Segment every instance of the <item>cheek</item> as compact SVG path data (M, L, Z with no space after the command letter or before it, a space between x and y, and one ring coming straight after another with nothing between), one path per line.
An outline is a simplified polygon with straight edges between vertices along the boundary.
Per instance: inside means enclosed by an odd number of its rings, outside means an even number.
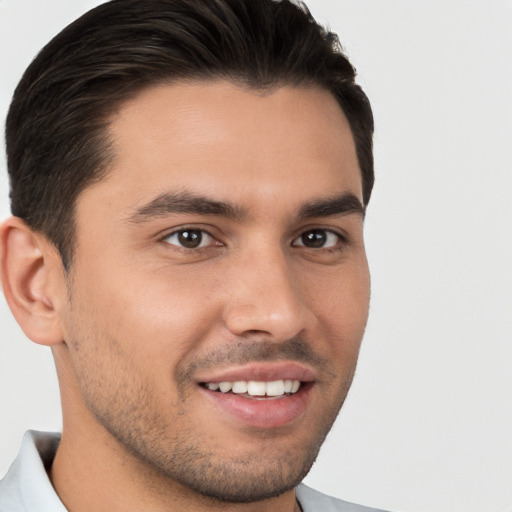
M154 372L160 367L167 374L175 362L195 349L216 325L218 314L212 291L216 283L209 282L202 276L186 275L178 269L161 268L143 269L125 269L121 266L115 271L105 272L105 266L99 272L92 268L80 268L80 276L87 276L87 279L73 279L73 301L76 305L75 309L79 314L83 333L94 331L99 343L108 339L115 340L123 352L137 359L137 364L151 367Z
M315 312L320 328L324 329L325 338L329 340L330 348L349 360L357 357L360 345L365 329L368 317L370 296L370 279L367 264L362 264L345 272L336 278L325 281L322 286L316 287L316 291L313 295L315 299Z

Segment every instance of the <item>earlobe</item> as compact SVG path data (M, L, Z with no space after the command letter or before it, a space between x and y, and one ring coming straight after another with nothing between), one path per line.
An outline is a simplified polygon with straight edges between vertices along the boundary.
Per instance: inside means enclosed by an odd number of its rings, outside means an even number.
M63 341L62 329L59 314L59 305L63 303L62 293L66 290L60 259L56 250L42 235L33 231L20 219L16 217L11 217L0 226L0 268L3 291L12 313L27 336L34 342L45 345L55 345Z

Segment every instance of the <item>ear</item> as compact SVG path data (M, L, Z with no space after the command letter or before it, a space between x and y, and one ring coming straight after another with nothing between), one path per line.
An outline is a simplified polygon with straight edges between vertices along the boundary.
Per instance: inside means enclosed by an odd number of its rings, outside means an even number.
M63 334L59 312L60 307L67 301L67 291L62 263L58 252L45 237L29 228L20 218L10 217L0 227L0 272L3 290L8 304L15 318L27 336L36 343L50 346L63 342Z

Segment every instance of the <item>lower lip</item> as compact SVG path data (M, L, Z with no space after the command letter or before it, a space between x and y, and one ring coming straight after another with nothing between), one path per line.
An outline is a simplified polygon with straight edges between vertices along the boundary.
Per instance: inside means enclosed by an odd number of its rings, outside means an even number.
M233 393L224 393L217 391L211 391L202 387L200 388L207 398L215 403L215 405L230 416L248 426L265 429L284 427L296 421L302 417L308 404L309 394L312 384L302 384L301 388L297 393L276 398L258 399L247 398Z

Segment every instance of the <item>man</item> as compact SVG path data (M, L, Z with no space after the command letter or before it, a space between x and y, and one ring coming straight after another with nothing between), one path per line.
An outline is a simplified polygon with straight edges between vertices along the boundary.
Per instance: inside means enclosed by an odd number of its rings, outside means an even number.
M313 463L350 387L368 314L369 276L363 240L363 220L373 184L372 115L368 100L354 80L354 69L340 50L336 36L318 26L304 6L270 0L115 0L90 11L51 41L28 68L15 93L6 124L6 136L13 216L1 228L3 290L14 315L29 339L52 348L60 384L63 413L63 437L28 432L17 460L0 486L0 511L118 510L363 511L370 509L326 497L300 484Z

